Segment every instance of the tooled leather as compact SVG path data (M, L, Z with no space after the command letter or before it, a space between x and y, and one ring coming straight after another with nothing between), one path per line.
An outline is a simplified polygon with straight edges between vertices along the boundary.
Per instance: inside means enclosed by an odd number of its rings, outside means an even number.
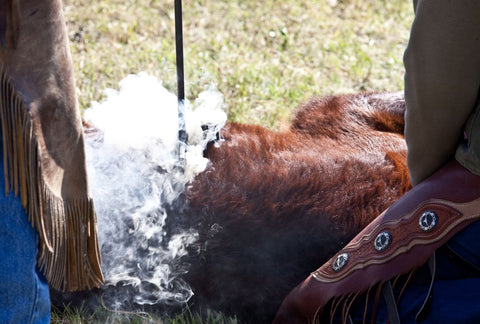
M372 265L379 265L387 263L401 254L408 253L414 246L429 245L442 241L446 241L450 237L449 234L462 223L476 218L480 216L480 198L468 204L458 204L442 200L434 199L424 203L413 212L406 215L400 218L387 221L383 223L375 222L370 225L371 230L356 237L350 243L328 262L313 273L314 278L321 282L328 283L332 283L341 280L350 275L355 271L364 269ZM431 211L435 211L438 217L438 225L432 230L428 232L422 231L419 226L419 218L426 211ZM384 231L390 232L392 238L392 242L384 251L377 251L374 246L374 241L378 234ZM332 265L337 256L344 253L348 253L349 259L344 268L337 272L333 270Z
M288 295L277 313L274 323L311 323L320 318L328 301L355 292L368 292L374 285L385 282L396 276L407 273L425 263L434 252L456 233L480 217L480 177L463 168L457 161L451 161L429 178L417 185L366 227L345 247L352 255L344 268L334 274L331 269L332 263L343 250L300 284ZM438 228L431 233L419 235L410 235L411 228L403 225L410 222L418 231L418 218L421 212L429 208L435 208L439 216ZM374 251L373 240L380 231L384 230L384 226L389 226L393 233L391 245L381 252ZM353 253L354 246L366 249L363 255ZM376 262L369 262L367 255L380 255ZM452 215L448 221L444 220Z

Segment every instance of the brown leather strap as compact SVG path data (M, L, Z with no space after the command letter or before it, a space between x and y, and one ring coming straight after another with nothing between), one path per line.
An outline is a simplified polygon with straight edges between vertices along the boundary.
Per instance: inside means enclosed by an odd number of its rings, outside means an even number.
M433 291L435 279L436 271L436 262L435 251L434 253L429 259L428 264L431 276L431 278L429 288L425 299L420 309L416 315L415 319L418 323L419 322L423 321L426 317L431 309L433 295Z
M400 318L393 291L390 281L387 281L382 287L382 293L386 303L389 316L389 320L390 324L399 324L401 323Z

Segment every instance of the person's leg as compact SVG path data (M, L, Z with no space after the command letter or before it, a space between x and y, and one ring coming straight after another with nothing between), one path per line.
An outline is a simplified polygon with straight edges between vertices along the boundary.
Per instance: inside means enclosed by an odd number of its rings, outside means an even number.
M50 302L48 286L43 276L36 267L38 247L38 240L36 231L29 222L19 198L12 193L5 195L3 167L3 159L0 158L0 276L0 323L37 324L50 323Z
M480 300L480 269L476 263L480 258L478 254L478 247L479 243L477 238L480 231L480 221L477 221L457 234L445 245L436 251L436 270L430 307L421 323L425 324L436 323L480 323L480 309L477 304ZM416 323L415 317L426 299L430 281L430 272L426 264L414 276L397 306L400 317L401 323ZM362 296L353 306L350 313L353 323L363 323L366 299ZM380 298L375 317L375 324L388 323L388 312L384 299ZM374 299L370 296L367 312L367 323L371 322ZM337 314L334 323L340 323L341 319Z
M350 308L351 298L373 286L409 272L427 261L430 256L456 234L461 234L462 240L472 236L475 240L478 236L473 221L479 219L480 201L480 176L474 174L460 165L457 161L450 161L433 175L413 188L367 226L335 256L315 271L289 293L278 310L274 323L300 323L320 317L331 317L330 310L338 310L344 315ZM458 302L461 309L472 309L467 304L480 290L480 282L470 275L473 280L468 283L455 281L464 277L444 271L441 266L437 268L442 288L437 291L435 282L432 310L433 315L438 316L447 308L443 305L453 305ZM409 290L418 287L422 288L421 295L425 295L425 287L428 287L429 280L425 280L416 285L409 285ZM462 236L467 232L460 233L462 229L467 229L469 224L475 235ZM461 291L457 287L467 288L473 287L471 294ZM409 308L413 299L405 296L401 299L407 302ZM476 308L470 319L477 317ZM406 309L400 304L400 314ZM400 295L394 293L394 300ZM477 250L474 244L472 252ZM453 288L446 291L448 285ZM387 297L391 296L387 288Z
M397 305L400 318L401 324L418 323L426 324L447 323L465 324L472 323L479 323L480 319L480 309L477 304L480 300L480 278L467 278L469 279L449 280L442 280L435 282L432 298L431 308L424 319L420 322L416 322L415 318L425 298L429 286L410 286L407 290L400 303ZM370 303L366 317L367 323L384 324L389 323L387 307L383 299L381 299L377 308L374 322L372 322L372 313L373 303ZM360 299L352 308L350 315L354 324L363 323L365 304L365 299ZM341 323L341 318L337 315L332 323Z

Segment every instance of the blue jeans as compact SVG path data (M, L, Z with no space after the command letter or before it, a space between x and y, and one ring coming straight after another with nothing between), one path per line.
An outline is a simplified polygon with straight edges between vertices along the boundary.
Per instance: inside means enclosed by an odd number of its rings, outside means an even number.
M37 324L50 323L50 302L48 286L45 279L36 266L36 262L38 250L38 235L30 223L19 198L12 193L5 195L3 167L3 159L0 153L0 323Z

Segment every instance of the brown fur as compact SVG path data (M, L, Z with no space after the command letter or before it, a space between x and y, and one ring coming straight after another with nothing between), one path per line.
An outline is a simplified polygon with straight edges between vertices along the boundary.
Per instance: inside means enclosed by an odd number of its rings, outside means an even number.
M406 149L402 134L404 106L403 97L398 94L361 94L313 99L298 111L288 132L276 132L257 126L229 123L222 132L220 145L210 145L206 153L211 162L207 170L198 176L189 188L187 195L191 215L203 226L202 235L203 249L199 259L194 261L186 282L191 283L197 296L196 303L241 315L242 319L256 323L268 322L287 292L323 263L374 218L410 188L406 162Z

